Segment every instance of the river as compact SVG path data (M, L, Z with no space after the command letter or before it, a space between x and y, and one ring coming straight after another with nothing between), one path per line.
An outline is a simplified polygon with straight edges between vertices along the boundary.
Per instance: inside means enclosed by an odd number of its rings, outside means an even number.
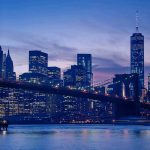
M150 126L128 126L108 125L10 125L7 132L0 132L0 150L150 150Z

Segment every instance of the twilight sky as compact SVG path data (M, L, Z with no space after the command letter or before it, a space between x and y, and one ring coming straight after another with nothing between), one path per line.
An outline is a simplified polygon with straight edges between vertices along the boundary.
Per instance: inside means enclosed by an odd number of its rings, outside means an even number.
M49 66L56 66L60 67L64 70L72 65L76 63L76 53L91 53L93 57L93 64L94 80L100 81L111 77L116 73L129 73L130 55L130 37L133 32L135 32L135 14L136 10L139 10L140 33L141 32L145 35L145 78L150 69L150 16L150 0L0 0L0 43L5 53L9 47L17 75L28 71L28 50L41 50L49 54Z

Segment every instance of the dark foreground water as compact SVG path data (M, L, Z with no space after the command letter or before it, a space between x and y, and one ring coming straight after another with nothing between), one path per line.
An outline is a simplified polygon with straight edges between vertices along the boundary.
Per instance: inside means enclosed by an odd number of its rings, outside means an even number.
M146 126L123 126L103 125L11 125L6 133L0 133L0 150L150 150L150 127Z

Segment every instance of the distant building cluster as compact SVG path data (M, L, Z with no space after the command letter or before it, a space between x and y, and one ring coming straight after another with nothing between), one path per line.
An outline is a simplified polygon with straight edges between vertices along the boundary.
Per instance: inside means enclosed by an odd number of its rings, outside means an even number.
M134 98L136 97L140 99L140 101L149 101L150 85L150 75L148 78L148 93L144 86L144 37L141 33L140 34L137 27L137 32L131 36L131 62L130 66L131 70L130 74L116 74L112 81L108 81L100 85L93 86L93 82L92 59L92 54L77 54L77 62L68 69L64 71L62 76L61 68L54 66L48 66L48 54L43 52L39 50L33 50L29 51L29 71L24 73L19 76L19 82L27 82L33 84L37 84L48 85L57 88L66 87L72 89L76 89L86 91L84 92L93 90L95 93L100 94L110 95L118 97L130 98ZM98 123L104 120L111 119L114 117L113 106L111 103L98 101L85 98L77 98L69 96L64 96L52 94L46 94L38 92L19 89L15 90L16 89L4 88L0 87L0 116L7 119L12 122L16 122L25 123L29 121L31 123L43 121L43 122L60 123L87 123L91 122ZM3 53L1 46L0 49L0 76L1 80L16 81L16 74L14 71L13 61L12 61L9 50L8 51L7 55ZM137 96L137 92L139 93Z

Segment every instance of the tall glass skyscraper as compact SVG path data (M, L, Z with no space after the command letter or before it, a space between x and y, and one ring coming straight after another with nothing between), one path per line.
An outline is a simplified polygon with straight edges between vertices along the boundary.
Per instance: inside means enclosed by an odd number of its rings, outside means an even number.
M91 86L92 84L93 77L92 70L92 58L91 54L77 54L77 65L83 66L84 70L85 68L86 74L86 78L87 86Z
M133 33L132 37L131 35L131 56L130 54L131 58L130 56L131 60L130 63L131 73L137 73L139 76L139 92L140 96L142 94L142 90L144 87L144 35L143 37L142 33L139 32L138 25L136 28L136 33Z
M2 78L2 72L3 60L3 52L1 46L0 47L0 78Z
M33 73L40 73L46 75L47 75L48 59L48 54L37 50L32 50L34 51L29 51L29 71Z

